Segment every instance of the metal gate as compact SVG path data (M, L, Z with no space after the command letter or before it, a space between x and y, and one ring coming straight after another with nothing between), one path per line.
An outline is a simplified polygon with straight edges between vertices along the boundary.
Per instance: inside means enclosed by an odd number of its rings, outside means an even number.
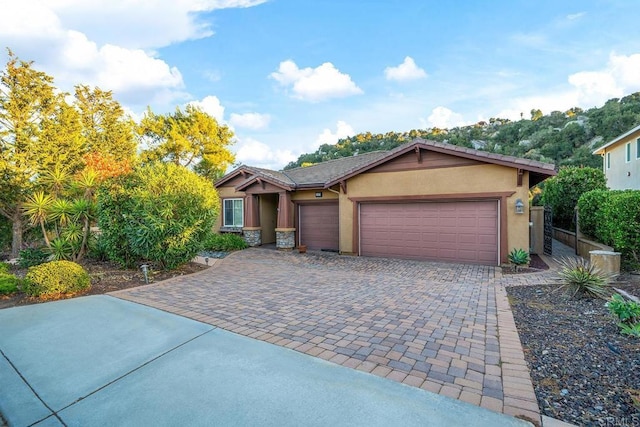
M552 214L552 210L551 206L545 206L544 209L544 254L551 256L552 254L553 229L552 220L553 215Z

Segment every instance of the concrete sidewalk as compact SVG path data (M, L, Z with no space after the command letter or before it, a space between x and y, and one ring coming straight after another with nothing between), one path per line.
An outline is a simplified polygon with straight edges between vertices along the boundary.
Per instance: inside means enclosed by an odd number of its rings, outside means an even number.
M79 425L305 425L502 426L529 425L523 421L476 406L335 364L278 346L234 334L200 322L108 296L93 296L68 300L0 310L0 410L11 426Z

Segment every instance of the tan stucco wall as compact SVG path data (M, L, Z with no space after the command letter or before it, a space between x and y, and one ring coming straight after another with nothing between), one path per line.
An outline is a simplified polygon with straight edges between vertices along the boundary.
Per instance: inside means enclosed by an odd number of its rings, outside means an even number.
M323 201L326 200L337 200L339 195L332 191L324 189L322 190L318 190L302 190L293 192L291 196L292 201L297 202L305 200ZM322 197L315 197L316 192L322 193Z
M640 137L640 132L635 132L612 146L604 149L605 155L603 158L603 169L607 179L607 184L610 189L618 190L631 189L640 189L640 159L638 156L636 140ZM628 142L631 146L631 157L630 162L626 162L626 146ZM606 153L610 153L611 159L610 168L607 168L606 157Z
M222 225L223 215L223 210L222 200L229 198L245 198L245 192L237 192L234 187L219 187L217 189L220 200L220 213L218 217L214 226L214 231L218 231Z
M488 164L484 165L410 171L361 174L347 181L347 195L341 194L340 215L340 248L342 252L353 253L353 203L348 198L436 195L451 194L467 195L476 193L515 192L511 197L507 198L507 252L515 248L529 249L528 185L529 177L525 171L521 188L517 186L517 174L514 168ZM515 202L519 197L525 205L524 214L515 215Z

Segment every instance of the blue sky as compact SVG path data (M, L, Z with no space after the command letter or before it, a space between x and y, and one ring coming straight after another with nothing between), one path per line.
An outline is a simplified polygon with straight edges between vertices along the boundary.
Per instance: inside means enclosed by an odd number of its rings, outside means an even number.
M527 119L533 107L546 113L578 106L585 109L640 90L640 49L636 1L542 1L322 0L186 0L176 1L144 0L23 0L4 4L0 20L0 44L11 48L22 59L35 61L36 66L53 76L58 87L71 92L74 84L83 83L110 90L135 118L141 115L148 105L156 112L166 112L193 102L233 129L237 138L233 148L239 162L276 169L325 143L362 132L381 133L433 127L451 127L499 117L517 120L522 112Z

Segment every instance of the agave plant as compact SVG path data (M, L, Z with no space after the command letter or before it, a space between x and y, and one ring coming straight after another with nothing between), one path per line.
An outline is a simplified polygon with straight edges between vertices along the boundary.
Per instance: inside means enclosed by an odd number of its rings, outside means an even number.
M604 272L586 260L580 257L566 257L559 260L561 268L558 273L564 284L558 289L565 289L566 293L573 297L579 294L590 297L606 299L609 296L608 285L613 276Z
M511 263L515 265L516 272L520 266L528 264L530 260L528 252L521 248L519 249L514 249L508 254L508 258Z

